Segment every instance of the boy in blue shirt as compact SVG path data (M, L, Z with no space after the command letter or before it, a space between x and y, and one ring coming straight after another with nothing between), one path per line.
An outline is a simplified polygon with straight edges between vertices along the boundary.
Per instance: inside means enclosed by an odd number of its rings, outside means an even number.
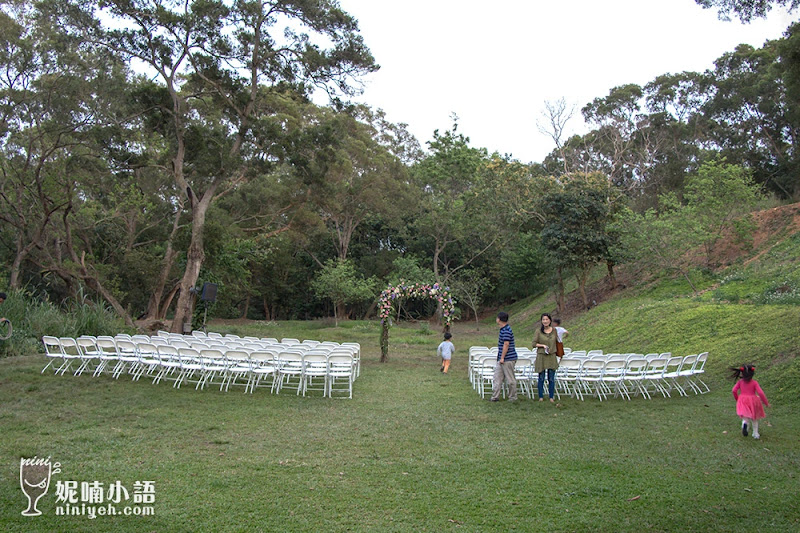
M444 341L438 346L437 351L442 360L442 365L440 371L448 374L451 358L455 350L454 346L450 339L452 338L452 334L448 332L444 334Z
M509 401L517 401L517 386L514 372L517 359L517 354L515 349L514 336L511 327L508 325L509 317L508 313L502 311L497 314L496 324L500 327L498 342L498 354L493 379L493 393L490 401L499 401L499 397L502 392L504 382L508 384L509 389L509 393L508 397Z

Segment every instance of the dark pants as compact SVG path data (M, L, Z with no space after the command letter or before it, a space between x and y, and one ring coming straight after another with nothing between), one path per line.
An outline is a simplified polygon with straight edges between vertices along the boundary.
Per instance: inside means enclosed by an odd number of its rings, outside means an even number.
M555 388L555 369L546 369L547 374L549 398L552 399L554 398ZM545 371L543 371L538 374L537 386L538 388L538 394L539 398L543 398L544 389L544 385Z

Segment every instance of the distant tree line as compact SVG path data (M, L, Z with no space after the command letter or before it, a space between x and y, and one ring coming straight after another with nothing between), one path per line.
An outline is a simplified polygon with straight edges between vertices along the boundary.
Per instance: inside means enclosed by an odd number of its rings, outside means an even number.
M472 146L455 117L446 131L435 131L424 150L403 124L390 123L381 111L346 101L359 90L359 77L378 68L358 33L356 21L330 0L250 2L204 1L180 6L143 0L99 2L5 1L0 12L0 221L0 259L8 286L60 301L91 293L131 325L136 318L163 319L177 332L199 312L194 289L204 282L217 283L220 293L211 315L265 320L373 316L380 288L401 279L452 286L463 318L476 318L482 307L552 290L563 310L566 278L575 277L585 306L588 274L598 263L606 265L609 285L616 285L614 266L643 258L641 237L649 237L651 268L674 266L676 261L655 261L659 254L672 259L690 245L708 247L765 192L786 200L798 198L800 106L800 24L789 28L784 37L757 49L744 45L718 59L712 71L661 75L646 86L624 85L586 105L581 112L593 129L585 135L562 138L568 109L549 106L549 124L556 147L542 163L526 163ZM400 306L401 318L435 314L435 303L416 300ZM327 91L332 102L324 107L313 102L314 92Z

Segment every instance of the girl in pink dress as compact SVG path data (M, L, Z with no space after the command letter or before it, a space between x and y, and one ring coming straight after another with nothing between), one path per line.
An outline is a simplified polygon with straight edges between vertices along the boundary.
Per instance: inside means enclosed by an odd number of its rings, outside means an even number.
M768 401L764 393L756 380L752 379L755 371L755 367L751 365L744 365L737 368L731 368L733 378L738 380L732 390L733 397L736 401L736 410L737 414L742 420L742 433L745 438L748 434L748 428L752 426L752 436L756 439L760 438L758 430L758 420L765 417L764 405L770 406Z

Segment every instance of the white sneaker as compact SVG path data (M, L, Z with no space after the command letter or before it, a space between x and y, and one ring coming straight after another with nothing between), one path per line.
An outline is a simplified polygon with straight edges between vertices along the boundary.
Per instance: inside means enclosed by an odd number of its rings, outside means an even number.
M753 438L756 439L760 439L760 435L758 434L753 434Z

